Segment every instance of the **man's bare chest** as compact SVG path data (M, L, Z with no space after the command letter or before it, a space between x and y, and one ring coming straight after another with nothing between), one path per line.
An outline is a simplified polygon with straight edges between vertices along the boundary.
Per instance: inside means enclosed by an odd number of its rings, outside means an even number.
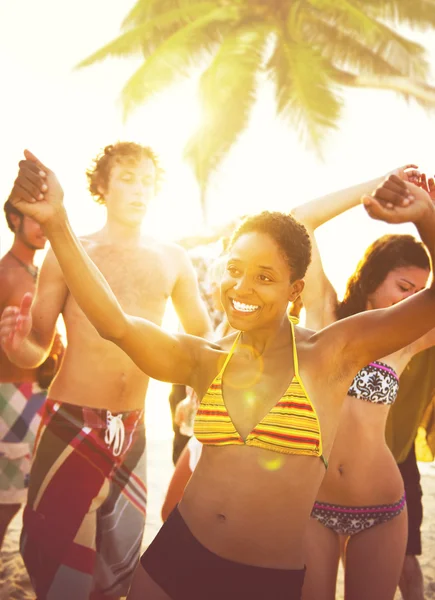
M129 249L103 246L96 247L89 251L90 256L105 278L120 303L126 311L132 312L138 316L152 310L163 309L167 300L171 295L176 279L176 271L170 260L161 253L142 249Z

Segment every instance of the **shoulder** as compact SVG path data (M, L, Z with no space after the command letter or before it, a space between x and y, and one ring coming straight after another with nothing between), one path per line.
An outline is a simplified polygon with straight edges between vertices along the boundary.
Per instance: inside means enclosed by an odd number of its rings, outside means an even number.
M294 328L296 343L315 343L317 339L317 331L306 327L295 324Z
M237 338L240 334L240 331L233 331L224 337L217 339L214 343L210 343L213 348L224 352L228 352L231 348Z
M88 248L100 245L103 243L99 235L99 231L94 233L86 234L87 235L78 236L78 238L83 247L87 250Z

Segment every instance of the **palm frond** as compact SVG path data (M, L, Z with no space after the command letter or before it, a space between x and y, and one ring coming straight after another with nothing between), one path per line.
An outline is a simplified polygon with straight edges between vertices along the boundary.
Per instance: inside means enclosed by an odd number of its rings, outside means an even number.
M373 74L357 75L338 69L331 69L331 78L337 83L344 86L363 88L378 89L396 92L408 100L413 99L427 109L435 109L435 87L429 85L424 82L413 80L411 78L400 76L378 76Z
M369 47L360 42L358 38L342 31L327 22L307 20L303 25L303 37L306 43L320 52L332 65L347 69L355 70L355 74L362 73L406 75L406 71L404 72L399 71L396 66L391 64L371 47Z
M420 78L426 78L428 71L428 65L425 59L425 47L399 34L380 21L370 16L359 8L360 0L305 0L307 4L314 8L318 19L329 23L338 29L356 37L364 44L370 47L401 72L405 72L409 76Z
M166 13L180 7L178 0L138 0L124 19L121 25L122 30L142 24L147 20Z
M397 24L407 25L420 31L435 27L435 0L385 0L381 1L377 0L356 0L362 10L364 10L369 14L377 18Z
M122 101L126 117L134 108L176 81L188 75L192 67L202 56L215 50L216 35L221 31L227 31L237 22L239 15L237 8L229 6L216 9L188 24L167 39L150 55L129 80L122 91Z
M139 0L122 24L122 30L127 30L143 24L158 17L162 17L169 13L174 13L173 23L168 22L163 26L156 26L152 35L143 40L141 49L144 56L146 57L156 50L161 43L166 39L191 20L192 5L209 4L211 0ZM218 8L218 3L214 0L212 8L214 9Z
M146 22L131 29L80 62L76 68L82 68L103 60L110 56L119 57L124 57L133 55L142 52L147 40L154 42L157 29L161 31L178 23L182 17L184 23L194 22L196 20L205 17L215 10L215 6L213 2L198 2L189 6L189 9L176 9L172 11L156 17ZM167 35L170 37L172 33Z
M270 74L276 84L276 92L278 113L291 122L299 132L300 136L308 146L313 146L319 154L326 131L335 127L340 114L341 104L329 78L329 66L323 57L317 52L308 46L293 42L280 35L277 42L274 53L268 65Z
M193 166L197 178L204 186L210 175L217 167L247 125L250 117L252 107L256 99L257 81L263 66L265 50L272 30L272 26L265 23L257 23L256 27L249 25L239 28L226 36L212 63L202 76L200 84L200 96L203 112L202 123L187 145L185 156Z

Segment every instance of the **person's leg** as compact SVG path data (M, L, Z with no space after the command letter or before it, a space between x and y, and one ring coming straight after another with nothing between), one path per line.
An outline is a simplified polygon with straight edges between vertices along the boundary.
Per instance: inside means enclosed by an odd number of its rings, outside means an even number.
M415 447L413 444L410 451L404 462L398 465L404 482L408 512L408 538L405 559L399 585L403 600L424 600L424 581L422 571L417 556L421 555L422 551L421 544L421 527L423 516L422 491L420 480L420 474L416 460Z
M126 600L171 600L171 597L158 585L154 581L148 574L141 564L139 563L135 571L131 587Z
M347 544L346 553L345 586L345 600L393 600L398 584L405 554L407 530L407 513L405 508L399 515L386 522L371 527L352 536Z
M302 600L335 600L337 574L340 556L339 536L334 531L323 525L315 519L311 518L307 530L304 547L306 564L307 568L302 593Z
M79 422L81 409L75 406L71 415L65 405L47 401L45 413L31 472L28 500L23 516L23 529L21 537L21 552L38 599L57 598L68 600L87 599L92 591L96 540L96 512L107 496L109 487L107 477L112 468L111 454L100 440L99 433Z
M26 501L32 451L37 427L39 423L39 412L46 398L46 392L30 382L24 383L0 383L0 429L1 433L0 448L0 548L1 548L9 525L13 518Z
M0 506L0 550L1 550L6 532L8 527L10 523L14 517L18 512L22 505L20 504L4 504Z
M129 442L116 460L116 464L109 478L109 492L106 499L97 512L96 560L94 574L93 599L107 598L109 599L121 597L127 594L135 569L138 564L145 524L147 492L146 487L146 449L145 428L143 422L129 430L129 421L133 413L127 413L122 416L126 433L125 438Z
M406 555L404 562L399 584L400 591L402 595L403 600L424 600L424 580L422 571L417 556L413 555Z

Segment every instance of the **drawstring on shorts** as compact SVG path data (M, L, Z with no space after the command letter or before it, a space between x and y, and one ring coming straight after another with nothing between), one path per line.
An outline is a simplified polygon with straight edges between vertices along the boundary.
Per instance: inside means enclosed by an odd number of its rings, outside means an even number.
M119 456L122 450L124 444L125 434L125 429L124 424L122 420L122 414L114 415L108 409L106 418L107 420L107 428L105 434L105 442L110 447L113 443L112 450L114 456Z

